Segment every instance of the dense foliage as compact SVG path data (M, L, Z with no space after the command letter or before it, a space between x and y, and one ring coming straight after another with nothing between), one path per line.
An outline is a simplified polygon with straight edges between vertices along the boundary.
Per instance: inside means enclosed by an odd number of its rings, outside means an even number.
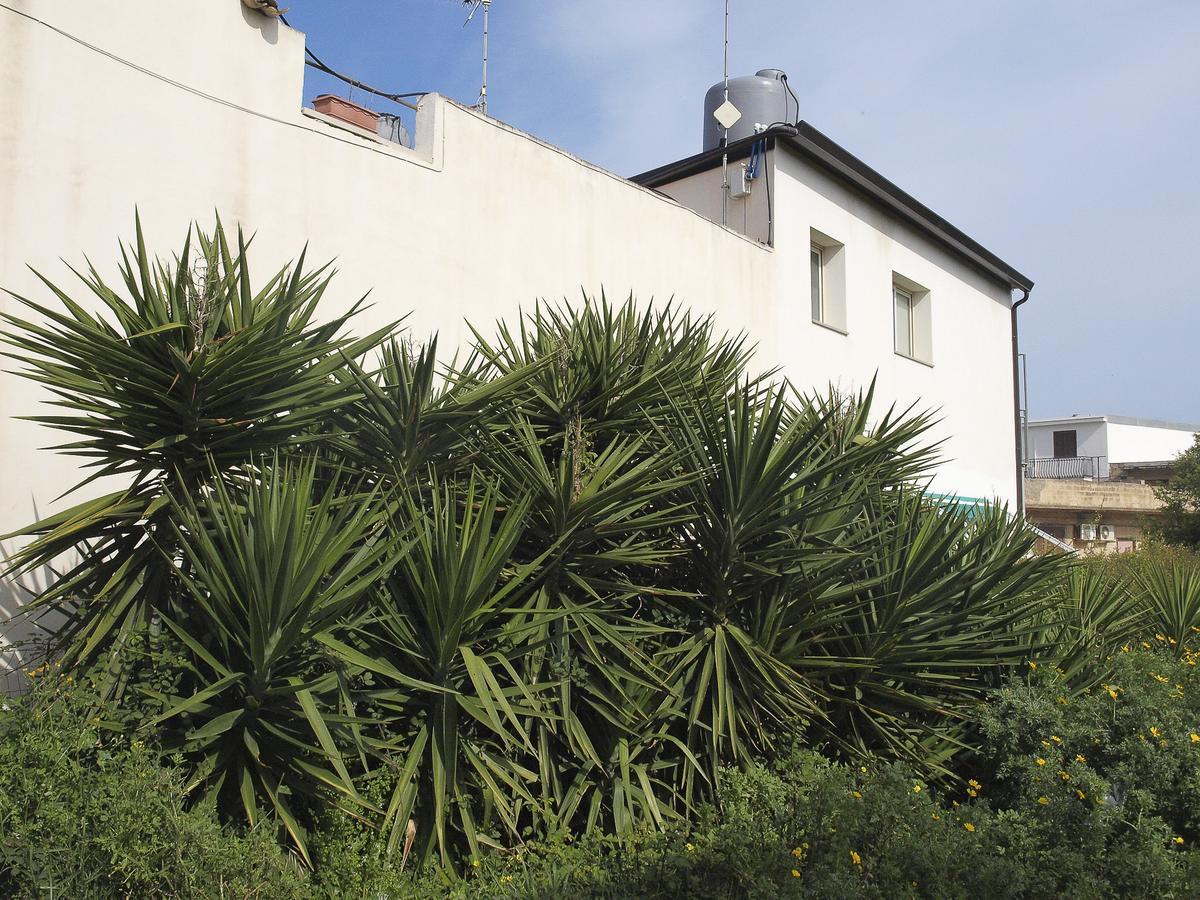
M467 898L784 897L1191 897L1200 891L1200 777L1200 681L1192 655L1137 648L1113 658L1112 681L1075 696L1063 676L1042 666L1015 676L981 708L984 733L961 786L940 788L900 763L837 764L811 751L787 748L770 763L720 771L719 802L699 806L690 822L634 830L621 837L563 831L528 841L511 853L483 855L456 884L439 868L402 871L375 828L331 808L318 817L309 842L316 869L297 867L261 828L243 837L218 825L210 806L186 809L181 773L146 747L92 721L98 707L106 719L125 715L52 671L38 676L33 694L0 712L0 891L6 896L79 896ZM383 781L361 786L370 798L387 795Z
M389 327L359 340L342 335L358 308L323 325L315 316L329 276L295 265L254 288L243 239L230 242L221 230L188 242L173 263L154 263L141 238L123 254L119 289L92 270L81 277L100 316L47 281L58 305L27 303L31 319L8 316L7 342L28 376L51 389L59 409L38 419L75 437L59 450L84 457L109 492L26 527L10 575L52 567L58 573L23 612L48 624L57 677L87 681L102 713L87 747L134 740L171 761L175 800L257 835L276 827L307 869L353 855L394 879L435 862L446 880L573 835L651 848L706 821L726 821L738 779L783 778L800 745L837 764L801 757L817 781L837 784L862 768L959 791L991 741L980 703L1028 663L1062 671L1068 699L1099 689L1123 644L1153 625L1177 656L1189 649L1200 621L1200 583L1183 567L1128 576L1080 570L1064 577L1061 560L1031 556L1032 538L1002 508L962 507L922 491L934 459L924 414L872 408L872 396L811 395L752 371L746 344L679 310L595 301L545 308L475 340L459 362L438 364L436 341L414 346ZM808 828L809 807L788 807L793 829Z
M1152 528L1165 543L1200 551L1200 435L1196 435L1192 446L1177 457L1170 482L1155 489L1156 495L1163 505L1161 520L1152 523Z

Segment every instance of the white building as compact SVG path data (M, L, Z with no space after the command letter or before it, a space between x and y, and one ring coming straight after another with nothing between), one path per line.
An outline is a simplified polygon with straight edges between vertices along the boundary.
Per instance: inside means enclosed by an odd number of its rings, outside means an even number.
M1177 456L1192 445L1200 425L1108 415L1075 415L1063 418L1031 420L1028 426L1026 476L1030 478L1108 478L1115 466L1127 471L1136 468L1144 470L1169 468Z
M777 365L800 386L858 388L877 376L879 403L938 410L944 464L934 482L938 491L1015 503L1019 496L1013 365L1015 346L1014 292L1030 290L1031 281L807 124L768 130L759 172L744 199L730 199L723 228L719 154L705 153L629 181L436 94L421 102L412 150L303 107L304 36L231 0L210 0L177 10L149 0L16 0L0 10L0 286L45 300L30 265L65 287L73 280L59 259L79 264L86 254L106 276L115 274L117 240L130 237L135 206L156 249L165 256L177 248L189 223L211 224L214 211L253 232L260 274L296 256L307 241L310 261L336 258L340 272L327 301L336 308L372 291L374 306L357 322L360 333L412 312L407 324L420 336L438 329L447 347L468 337L464 318L484 328L540 298L574 298L585 292L675 301L716 315L720 327L748 332L763 368ZM40 450L55 437L14 418L36 411L45 396L14 376L0 375L0 447L7 476L0 487L0 533L11 530L65 502L52 500L79 474L72 459ZM728 148L734 166L752 153L757 137Z
M1146 525L1161 518L1162 503L1155 489L1172 479L1176 457L1191 446L1200 426L1108 415L1078 416L1030 421L1028 427L1024 488L1027 519L1047 536L1086 553L1109 553L1136 550L1143 539Z

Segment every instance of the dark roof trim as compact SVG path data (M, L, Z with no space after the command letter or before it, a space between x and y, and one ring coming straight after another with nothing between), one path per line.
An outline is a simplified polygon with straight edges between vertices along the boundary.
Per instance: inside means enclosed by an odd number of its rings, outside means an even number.
M748 156L755 142L766 138L771 146L781 143L830 172L844 182L955 254L1013 289L1028 291L1033 288L1033 281L1008 264L807 123L802 121L793 126L777 126L758 135L731 143L728 148L729 158L734 161ZM656 188L711 169L720 164L723 150L713 149L635 176L630 180L645 187Z

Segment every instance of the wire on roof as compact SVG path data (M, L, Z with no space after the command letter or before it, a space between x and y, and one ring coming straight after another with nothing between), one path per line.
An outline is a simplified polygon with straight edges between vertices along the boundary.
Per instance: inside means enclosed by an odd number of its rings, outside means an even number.
M392 93L381 90L358 80L345 75L333 69L321 60L306 44L305 51L307 58L306 65L342 81L351 86L372 94L397 103L410 109L416 110L418 106L408 101L408 98L427 96L431 91L421 91L402 93ZM277 17L288 27L292 27L285 16L281 15Z

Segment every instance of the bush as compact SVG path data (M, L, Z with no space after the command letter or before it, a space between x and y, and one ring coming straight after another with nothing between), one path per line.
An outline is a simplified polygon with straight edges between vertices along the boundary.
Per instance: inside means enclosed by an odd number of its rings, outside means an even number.
M160 764L157 753L150 747L115 736L105 728L106 714L98 707L95 696L61 678L38 678L30 695L5 702L0 715L0 895L15 897L247 897L298 898L310 896L300 870L279 847L273 830L258 827L238 836L223 829L208 810L185 808L182 773Z

